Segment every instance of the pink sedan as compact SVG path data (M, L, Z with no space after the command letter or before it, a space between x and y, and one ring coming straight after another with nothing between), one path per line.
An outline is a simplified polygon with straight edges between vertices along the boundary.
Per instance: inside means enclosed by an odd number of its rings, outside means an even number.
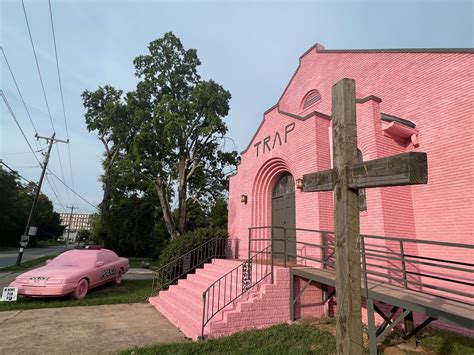
M125 258L118 257L116 253L110 250L95 247L87 249L76 249L64 252L55 258L47 261L45 266L31 270L20 275L10 284L10 287L18 287L18 294L26 296L39 297L58 297L70 294L73 299L83 299L86 295L88 290L108 282L115 282L117 285L121 283L123 274L129 270L129 261Z

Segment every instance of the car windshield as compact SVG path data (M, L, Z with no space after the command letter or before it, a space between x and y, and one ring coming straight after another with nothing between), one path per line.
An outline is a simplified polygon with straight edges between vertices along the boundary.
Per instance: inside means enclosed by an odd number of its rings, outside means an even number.
M93 266L95 263L97 258L97 254L88 252L90 251L71 251L65 252L61 254L52 260L48 265L57 266Z

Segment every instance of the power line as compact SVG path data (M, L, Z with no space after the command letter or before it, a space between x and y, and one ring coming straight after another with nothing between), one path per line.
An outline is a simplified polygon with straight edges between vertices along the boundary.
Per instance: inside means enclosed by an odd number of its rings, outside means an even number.
M0 94L2 97L8 109L23 136L35 158L42 167L41 163L36 155L34 150L28 140L23 130L14 113L7 99L2 90L0 90ZM33 183L31 181L27 179L20 175L17 171L6 165L7 164L2 161L4 160L0 160L1 163L9 169L17 174L21 178L29 183ZM57 195L55 191L52 189L54 194ZM58 200L60 200L59 198L58 196Z
M57 201L54 201L63 209L61 210L66 210L64 202L62 201L57 193L53 187L49 179L48 174L46 174L46 179L48 184L56 198Z
M0 94L2 97L10 113L18 127L28 145L35 158L40 165L41 165L41 163L36 155L34 150L31 145L26 136L14 113L7 99L2 90L0 90Z
M26 10L24 3L24 0L22 0L23 13L24 13L30 40L36 64L36 65L40 80L44 98L46 103L47 109L52 127L53 129L54 134L55 130L49 105L47 98L44 84L38 60L30 27Z
M49 174L50 174L53 176L60 182L68 189L77 196L85 202L91 206L98 210L97 206L94 205L88 201L83 197L75 191L70 187L54 173L49 169L48 170Z
M59 63L58 58L56 41L54 25L51 5L51 1L49 0L48 0L49 6L50 19L51 23L52 32L54 47L56 61L56 65L59 83L62 107L67 139L69 140L69 136L67 123L66 116L64 101L62 85L62 82L59 67Z
M57 48L55 32L53 17L52 11L51 0L48 0L49 9L51 26L54 45L55 55L56 61L56 65L58 77L60 92L64 120L65 126L67 139L69 142L69 135L65 108L63 91L61 78L59 66L59 62ZM72 188L75 189L74 178L72 167L71 151L70 144L68 144L69 166L70 174L71 178Z
M13 166L14 169L28 169L41 167L38 165L25 165L23 166Z
M22 93L15 76L9 62L3 47L0 47L1 50L6 63L13 80L21 100L31 124L35 132L35 135L38 136L38 132L32 118L28 108L24 99ZM35 141L36 148L40 150L38 151L43 151L44 149L40 141L38 143Z
M28 152L4 152L0 153L0 155L18 155L31 154L31 151L26 151ZM43 148L44 149L39 149L34 152L39 153L43 151L45 149Z
M4 166L12 172L16 174L19 177L25 181L30 184L36 184L22 176L18 171L12 168L8 165L1 159L0 160L0 164L4 165Z
M50 120L53 129L53 133L55 133L55 129L48 100L46 94L45 87L39 64L33 39L24 2L24 0L22 0L22 6L29 35L30 41L32 48L35 60L36 66L40 81L45 102ZM61 174L65 181L64 169L63 168L59 150L60 149L56 146L57 153L58 155ZM71 201L68 191L66 190L68 197Z
M20 97L29 119L32 125L36 135L38 133L26 104L14 74L10 65L3 47L0 47L1 50L6 63L13 80Z
M62 162L58 146L56 146L56 150L57 152L58 158L61 174L63 180L66 180L65 177ZM72 202L71 198L69 194L69 192L66 188L66 194L70 202Z

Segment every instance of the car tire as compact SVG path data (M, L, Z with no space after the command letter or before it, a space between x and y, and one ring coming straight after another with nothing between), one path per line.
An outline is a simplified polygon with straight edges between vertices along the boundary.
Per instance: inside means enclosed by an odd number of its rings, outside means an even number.
M78 283L75 289L71 294L71 297L76 300L80 300L84 299L88 291L89 282L85 279L81 279Z
M117 286L121 284L122 282L123 274L123 270L121 269L120 268L116 274L115 279L114 281Z

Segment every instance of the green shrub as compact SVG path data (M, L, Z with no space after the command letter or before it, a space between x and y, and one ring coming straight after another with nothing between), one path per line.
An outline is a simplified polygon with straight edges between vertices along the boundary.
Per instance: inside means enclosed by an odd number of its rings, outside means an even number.
M192 231L188 232L173 240L170 240L162 250L159 257L159 265L160 267L167 264L209 240L216 238L227 238L227 230L223 228L212 228L208 227L206 228L199 228Z

